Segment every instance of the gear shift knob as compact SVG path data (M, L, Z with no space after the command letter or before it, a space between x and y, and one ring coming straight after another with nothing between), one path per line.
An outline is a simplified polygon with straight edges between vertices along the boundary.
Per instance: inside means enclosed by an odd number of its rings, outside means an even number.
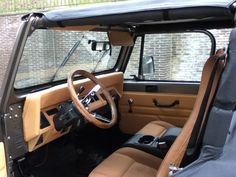
M129 98L128 101L129 107L129 111L127 112L132 113L133 112L132 107L132 106L134 102L135 101L131 98Z

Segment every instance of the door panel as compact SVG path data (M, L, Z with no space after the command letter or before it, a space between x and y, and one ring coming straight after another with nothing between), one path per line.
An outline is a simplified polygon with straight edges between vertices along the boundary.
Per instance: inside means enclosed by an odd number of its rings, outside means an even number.
M198 89L198 85L179 85L176 87L172 84L160 84L156 83L154 88L157 87L157 92L148 92L144 89L149 85L145 83L140 83L136 82L131 84L126 82L125 87L120 103L120 112L121 116L120 127L123 132L131 134L134 134L149 122L151 121L158 120L164 121L172 124L178 127L183 127L191 112L193 108L195 101L196 97L196 93ZM153 101L155 98L160 104L165 105L169 105L175 101L179 101L179 104L175 106L166 108L164 107L156 107ZM129 98L133 100L131 108L128 102ZM132 112L129 110L132 109Z
M0 144L0 177L7 177L6 165L5 154L4 145L1 141Z

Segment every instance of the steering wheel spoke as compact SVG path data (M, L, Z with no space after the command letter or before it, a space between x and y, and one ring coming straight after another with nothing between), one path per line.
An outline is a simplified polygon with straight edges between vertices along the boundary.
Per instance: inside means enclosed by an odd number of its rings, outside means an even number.
M96 113L93 113L93 116L97 119L104 122L109 123L112 121L109 119L108 118Z
M68 78L68 87L72 100L76 107L84 117L86 119L90 122L94 124L96 126L102 128L109 128L113 126L117 121L117 113L116 106L112 97L105 87L103 85L95 76L88 72L83 70L75 70ZM81 75L90 79L92 82L96 84L90 91L86 96L81 99L79 99L78 95L75 90L73 83L73 77L77 75ZM107 105L107 103L110 107L111 111L111 119L109 119L105 117L95 113L91 113L98 109L103 107ZM103 96L100 95L102 94Z
M99 99L100 100L91 103L87 106L88 108L86 109L90 112L92 112L107 105L107 101Z

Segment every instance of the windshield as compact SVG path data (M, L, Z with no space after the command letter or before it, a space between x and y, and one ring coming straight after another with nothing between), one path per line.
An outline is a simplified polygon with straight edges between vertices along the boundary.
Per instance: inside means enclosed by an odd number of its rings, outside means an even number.
M108 70L114 68L118 58L121 46L112 46L110 43L106 32L84 31L66 31L52 30L38 29L27 40L18 70L15 82L15 88L18 89L24 88L66 79L69 74L70 73L75 70L82 69L91 72L98 72Z

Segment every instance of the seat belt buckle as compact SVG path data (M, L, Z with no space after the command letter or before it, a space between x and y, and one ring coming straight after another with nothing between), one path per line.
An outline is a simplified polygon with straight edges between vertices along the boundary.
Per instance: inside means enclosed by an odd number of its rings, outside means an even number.
M158 142L158 148L162 150L164 150L168 149L167 143L164 141L160 141L162 142Z
M180 168L178 167L174 164L170 164L169 169L169 177L170 177L175 173L182 170L184 168Z

